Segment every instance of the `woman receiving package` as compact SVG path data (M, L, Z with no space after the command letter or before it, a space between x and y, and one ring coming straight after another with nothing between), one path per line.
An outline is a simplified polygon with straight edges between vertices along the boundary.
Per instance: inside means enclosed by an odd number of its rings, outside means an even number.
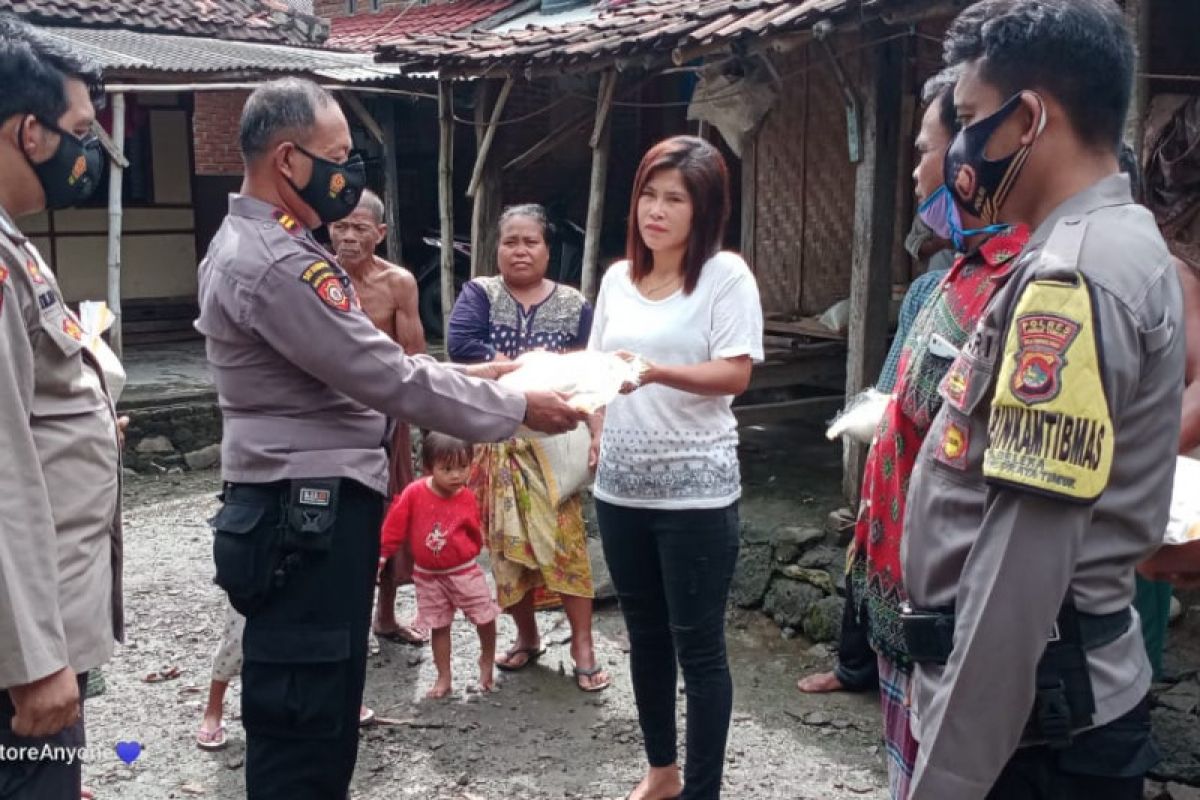
M610 678L599 666L594 653L591 623L594 592L579 487L566 487L564 476L555 475L542 449L529 439L515 438L505 442L479 447L469 483L479 500L500 606L513 615L518 631L517 641L495 664L502 671L518 671L535 662L543 651L535 617L534 590L543 587L559 594L570 625L575 682L581 690L591 692L607 689ZM561 353L586 347L593 311L578 291L545 278L549 262L549 224L541 205L522 205L508 208L499 220L498 276L477 278L466 284L451 313L447 341L450 359L465 363L512 360L532 351Z
M719 799L733 695L723 632L725 609L738 549L738 504L741 488L732 398L747 389L753 362L762 360L763 318L757 285L746 263L736 254L719 251L730 209L727 168L718 150L700 138L674 136L648 151L635 177L627 241L628 260L613 265L603 277L589 349L628 354L641 368L640 388L615 400L592 420L596 504L603 546L629 634L631 674L650 769L629 797L633 800ZM676 665L682 669L687 695L686 762L682 777L676 763Z

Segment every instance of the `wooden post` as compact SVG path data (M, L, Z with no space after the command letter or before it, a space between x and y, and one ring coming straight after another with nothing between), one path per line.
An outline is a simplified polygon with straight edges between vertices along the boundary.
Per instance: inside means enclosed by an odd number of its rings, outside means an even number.
M474 197L481 181L484 168L488 161L491 148L502 113L513 85L513 79L510 75L504 82L491 112L490 118L478 144L477 157L467 191L468 197ZM487 107L486 99L489 92L487 88L488 82L483 80L479 85L476 109L477 138L480 134L479 128L483 116L482 111Z
M123 212L122 203L123 169L120 159L110 159L108 210L109 224L107 246L107 304L115 319L109 332L110 347L118 357L122 357L123 349L121 295L121 237ZM119 155L123 153L125 134L125 94L119 92L112 95L112 139Z
M757 150L758 130L743 139L741 161L741 238L740 247L744 258L753 270L756 266L755 255L757 203Z
M605 193L611 144L611 113L617 74L615 70L609 70L601 75L597 103L595 125L590 142L593 152L593 157L582 268L582 292L589 301L594 303L598 290L598 271L599 243L602 230Z
M1148 80L1142 76L1150 71L1149 58L1150 36L1150 0L1125 0L1125 16L1134 39L1137 52L1133 89L1125 127L1124 139L1133 149L1140 164L1144 160L1143 147L1145 113L1149 104L1148 87Z
M453 199L453 148L454 144L453 87L449 80L441 80L438 85L440 138L439 149L439 203L441 234L441 280L440 285L443 316L443 332L448 333L450 316L455 299L454 228Z
M385 221L387 225L387 246L388 260L401 266L403 261L402 246L402 234L399 207L399 169L396 139L396 108L397 100L385 97L380 108L380 122L383 134L382 144L384 161L384 191Z
M848 398L874 384L884 360L886 350L897 177L896 164L901 155L902 81L902 42L894 40L879 45L865 57L869 68L863 118L862 158L857 167L848 342L846 394ZM845 447L843 490L852 508L857 506L866 451L863 446L847 443ZM881 35L880 31L864 30L863 37L872 38Z
M495 128L494 121L498 119L497 109L507 94L505 90L510 85L506 82L489 117L488 108L494 82L483 80L478 85L475 113L477 148L476 176L472 179L477 182L473 196L471 274L473 278L495 274L498 233L496 224L501 211L501 192L500 165L490 150Z

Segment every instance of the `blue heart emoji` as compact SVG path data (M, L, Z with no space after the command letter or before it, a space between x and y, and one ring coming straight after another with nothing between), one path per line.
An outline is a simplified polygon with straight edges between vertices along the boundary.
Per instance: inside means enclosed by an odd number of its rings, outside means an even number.
M115 746L116 755L127 765L131 765L141 754L143 747L139 742L120 741Z

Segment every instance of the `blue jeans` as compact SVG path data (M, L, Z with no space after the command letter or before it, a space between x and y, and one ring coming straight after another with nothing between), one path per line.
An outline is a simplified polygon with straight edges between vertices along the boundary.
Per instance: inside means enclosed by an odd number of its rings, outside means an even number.
M739 545L738 506L697 510L662 510L629 508L598 501L596 505L603 547L629 635L631 675L647 757L652 768L676 764L676 670L682 668L687 698L687 724L683 800L715 800L719 799L733 694L725 643L725 612Z

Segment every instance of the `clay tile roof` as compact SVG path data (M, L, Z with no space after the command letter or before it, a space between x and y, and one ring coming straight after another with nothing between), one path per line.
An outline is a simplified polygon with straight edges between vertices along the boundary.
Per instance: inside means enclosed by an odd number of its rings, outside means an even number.
M404 6L386 9L381 12L332 19L330 37L326 46L349 50L370 51L382 44L406 40L409 36L446 34L464 31L513 6L517 0L455 0L457 1L424 6Z
M60 27L113 28L153 33L208 37L219 39L308 46L321 45L328 32L327 23L319 18L291 10L285 0L0 0L0 11L11 11L33 23Z
M488 72L540 69L587 71L604 68L621 59L647 58L663 60L701 48L731 44L740 39L752 39L807 30L822 19L855 22L892 6L920 4L920 0L626 0L618 2L598 3L594 15L559 25L432 35L415 32L378 47L378 60L401 64L406 71L437 71L468 75Z

